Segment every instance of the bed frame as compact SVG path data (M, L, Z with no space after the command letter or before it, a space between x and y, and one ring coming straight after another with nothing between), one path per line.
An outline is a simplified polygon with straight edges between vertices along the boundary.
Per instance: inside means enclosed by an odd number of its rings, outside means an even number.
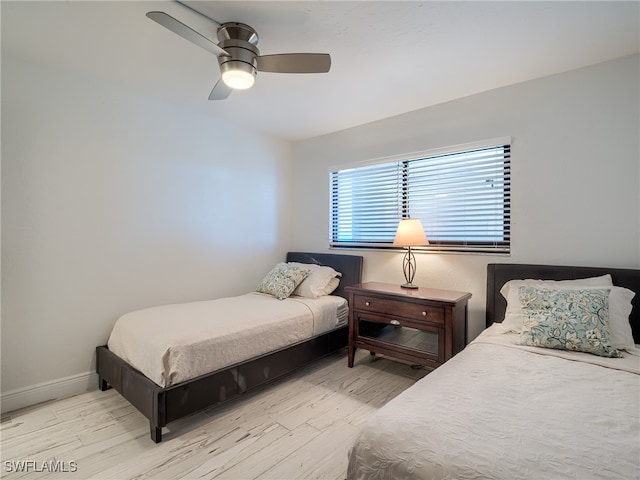
M235 397L247 391L270 382L338 349L346 346L348 337L346 326L296 344L163 389L109 350L106 345L96 347L97 362L96 369L99 379L99 388L103 391L113 387L149 420L151 439L158 444L162 439L162 430L168 423ZM329 266L343 274L339 286L333 294L347 298L344 287L362 282L363 256L295 252L288 252L287 261Z
M632 302L633 308L630 318L630 322L635 343L640 343L640 270L596 267L583 267L519 264L487 264L487 291L486 314L486 326L488 327L495 322L503 322L506 306L506 301L499 292L503 285L508 281L514 279L537 279L558 280L577 279L611 274L614 285L627 288L637 293Z

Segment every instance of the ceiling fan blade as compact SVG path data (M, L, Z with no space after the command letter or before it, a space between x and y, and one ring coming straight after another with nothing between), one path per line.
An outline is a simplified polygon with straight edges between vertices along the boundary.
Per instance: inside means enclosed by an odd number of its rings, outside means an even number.
M329 71L331 64L331 58L329 54L317 53L293 53L289 54L280 54L257 56L257 71L280 73L325 73Z
M186 25L167 14L159 11L151 11L146 14L147 17L175 33L194 44L218 56L224 55L229 56L229 54L215 43Z
M206 15L195 8L188 4L184 1L178 0L176 0L176 4L177 3L188 9L193 12L199 15L208 21L209 21L215 24L219 27L221 26L221 23L214 19Z
M231 93L234 89L228 87L220 78L212 90L208 98L210 100L222 100L227 98Z

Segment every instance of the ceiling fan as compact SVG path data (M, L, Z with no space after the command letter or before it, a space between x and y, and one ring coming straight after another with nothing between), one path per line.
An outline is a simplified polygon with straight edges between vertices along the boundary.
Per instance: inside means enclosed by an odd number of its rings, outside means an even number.
M232 91L250 88L254 83L258 71L278 73L325 73L329 71L331 64L331 58L329 54L321 53L292 53L265 55L261 55L257 47L258 35L252 27L243 23L229 22L221 24L183 3L177 2L218 25L217 34L219 44L214 42L185 24L164 12L158 11L147 12L147 17L196 45L208 51L217 57L221 72L221 76L209 95L209 100L219 100L226 99Z

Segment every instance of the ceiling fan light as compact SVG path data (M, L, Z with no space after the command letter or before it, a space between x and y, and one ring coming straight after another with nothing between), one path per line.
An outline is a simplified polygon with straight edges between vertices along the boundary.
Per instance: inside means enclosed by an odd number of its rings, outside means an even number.
M256 70L250 65L243 62L232 61L225 63L221 74L223 82L229 87L233 89L243 90L251 87L255 83Z
M230 70L222 74L222 78L225 84L231 88L241 90L248 89L253 85L255 80L253 74L240 70Z

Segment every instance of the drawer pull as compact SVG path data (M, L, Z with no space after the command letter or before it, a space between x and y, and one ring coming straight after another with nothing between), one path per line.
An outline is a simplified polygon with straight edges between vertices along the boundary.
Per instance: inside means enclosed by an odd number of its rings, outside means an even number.
M368 301L366 301L365 304L367 307L371 305L372 304Z
M390 323L393 325L400 325L400 322L399 321L394 319L395 320L390 320Z
M422 314L423 317L426 317L427 315L427 311L423 311Z

